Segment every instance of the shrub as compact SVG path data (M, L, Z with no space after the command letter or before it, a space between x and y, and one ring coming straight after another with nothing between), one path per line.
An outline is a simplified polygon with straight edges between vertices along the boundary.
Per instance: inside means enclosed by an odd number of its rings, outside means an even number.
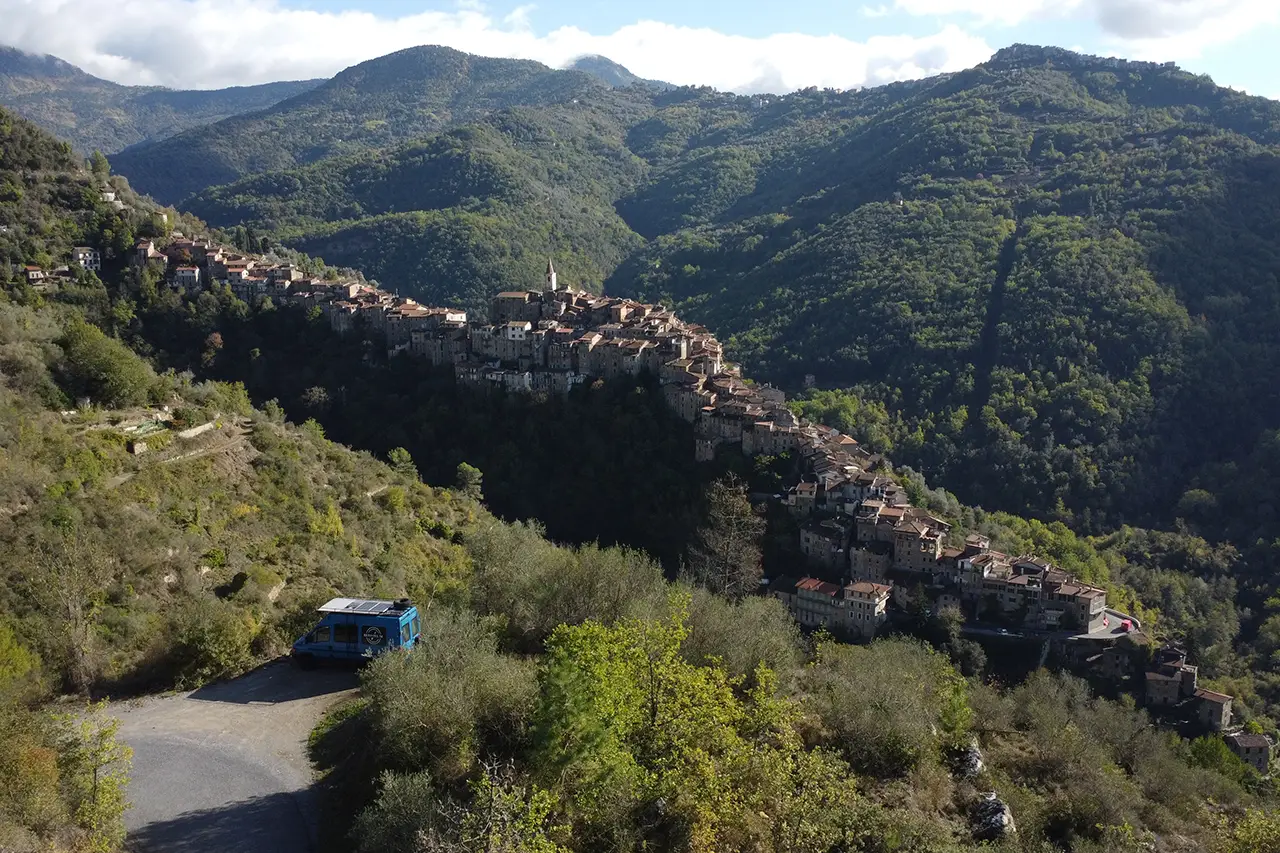
M177 670L178 682L185 686L196 686L205 682L237 674L249 668L253 661L251 646L257 627L249 615L229 604L213 599L203 598L194 601L180 612L176 626L173 655Z
M487 752L506 752L523 739L526 721L534 701L536 682L532 664L499 654L495 631L471 614L436 609L422 613L422 634L413 653L388 653L377 658L366 671L361 682L377 727L380 753L389 765L404 770L426 770L443 782L455 780L471 771L478 757Z
M62 374L64 386L72 396L86 395L104 405L120 407L145 403L156 376L146 363L119 341L108 337L97 327L76 318L68 323L59 342L64 352Z

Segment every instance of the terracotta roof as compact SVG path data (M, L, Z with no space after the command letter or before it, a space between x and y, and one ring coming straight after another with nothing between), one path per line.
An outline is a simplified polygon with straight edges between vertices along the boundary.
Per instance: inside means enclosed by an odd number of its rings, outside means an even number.
M1194 696L1197 698L1212 702L1216 704L1225 704L1232 701L1232 697L1228 695L1219 693L1202 688L1196 690Z
M806 577L797 583L797 590L802 590L817 592L821 594L833 597L839 594L840 589L839 585L813 578Z

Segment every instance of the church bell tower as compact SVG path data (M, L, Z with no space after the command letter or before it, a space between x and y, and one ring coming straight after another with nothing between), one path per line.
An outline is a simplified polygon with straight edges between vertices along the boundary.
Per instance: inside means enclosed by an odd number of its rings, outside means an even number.
M557 274L551 259L549 257L546 272L546 290L553 292L558 290Z

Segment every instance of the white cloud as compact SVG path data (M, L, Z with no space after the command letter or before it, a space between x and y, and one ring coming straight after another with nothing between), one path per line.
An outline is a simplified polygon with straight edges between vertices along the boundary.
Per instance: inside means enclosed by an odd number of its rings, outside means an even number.
M529 26L530 7L523 7L500 21L474 0L459 4L455 10L386 17L363 12L319 12L285 8L273 0L121 0L107 13L101 0L0 0L1 41L30 51L54 54L99 76L124 83L209 88L332 75L347 66L413 45L442 44L480 55L528 58L558 67L583 54L602 54L642 76L683 84L707 84L724 90L757 91L823 86L847 88L962 69L986 60L993 51L984 40L951 25L925 36L877 36L861 41L835 36L783 34L752 38L652 21L639 21L605 35L567 26L539 36ZM92 22L85 26L67 26L69 21Z
M1096 19L1110 43L1122 48L1131 56L1142 59L1177 60L1197 58L1207 49L1227 44L1257 28L1280 23L1280 4L1275 0L1094 0Z
M1009 26L1015 25L1026 20L1051 14L1065 14L1080 5L1083 0L895 0L895 8L910 15L943 17L961 15L976 18L985 23L997 23Z
M972 18L979 23L1012 26L1032 20L1067 17L1091 23L1099 30L1101 42L1131 58L1143 59L1179 60L1197 58L1206 49L1229 43L1258 27L1280 23L1280 0L894 0L894 10L917 16Z

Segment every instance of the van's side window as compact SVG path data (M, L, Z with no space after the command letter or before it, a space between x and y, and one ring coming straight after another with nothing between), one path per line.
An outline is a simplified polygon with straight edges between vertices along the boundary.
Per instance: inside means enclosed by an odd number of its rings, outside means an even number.
M351 624L340 624L333 626L334 642L339 643L349 643L354 644L357 640L357 629L355 625Z
M326 643L330 642L331 628L327 625L317 627L313 633L312 642L319 643Z
M401 625L401 635L402 643L407 644L411 638L411 625L407 622Z
M413 635L417 635L420 634L420 621L419 616L415 615L412 621L412 627Z

